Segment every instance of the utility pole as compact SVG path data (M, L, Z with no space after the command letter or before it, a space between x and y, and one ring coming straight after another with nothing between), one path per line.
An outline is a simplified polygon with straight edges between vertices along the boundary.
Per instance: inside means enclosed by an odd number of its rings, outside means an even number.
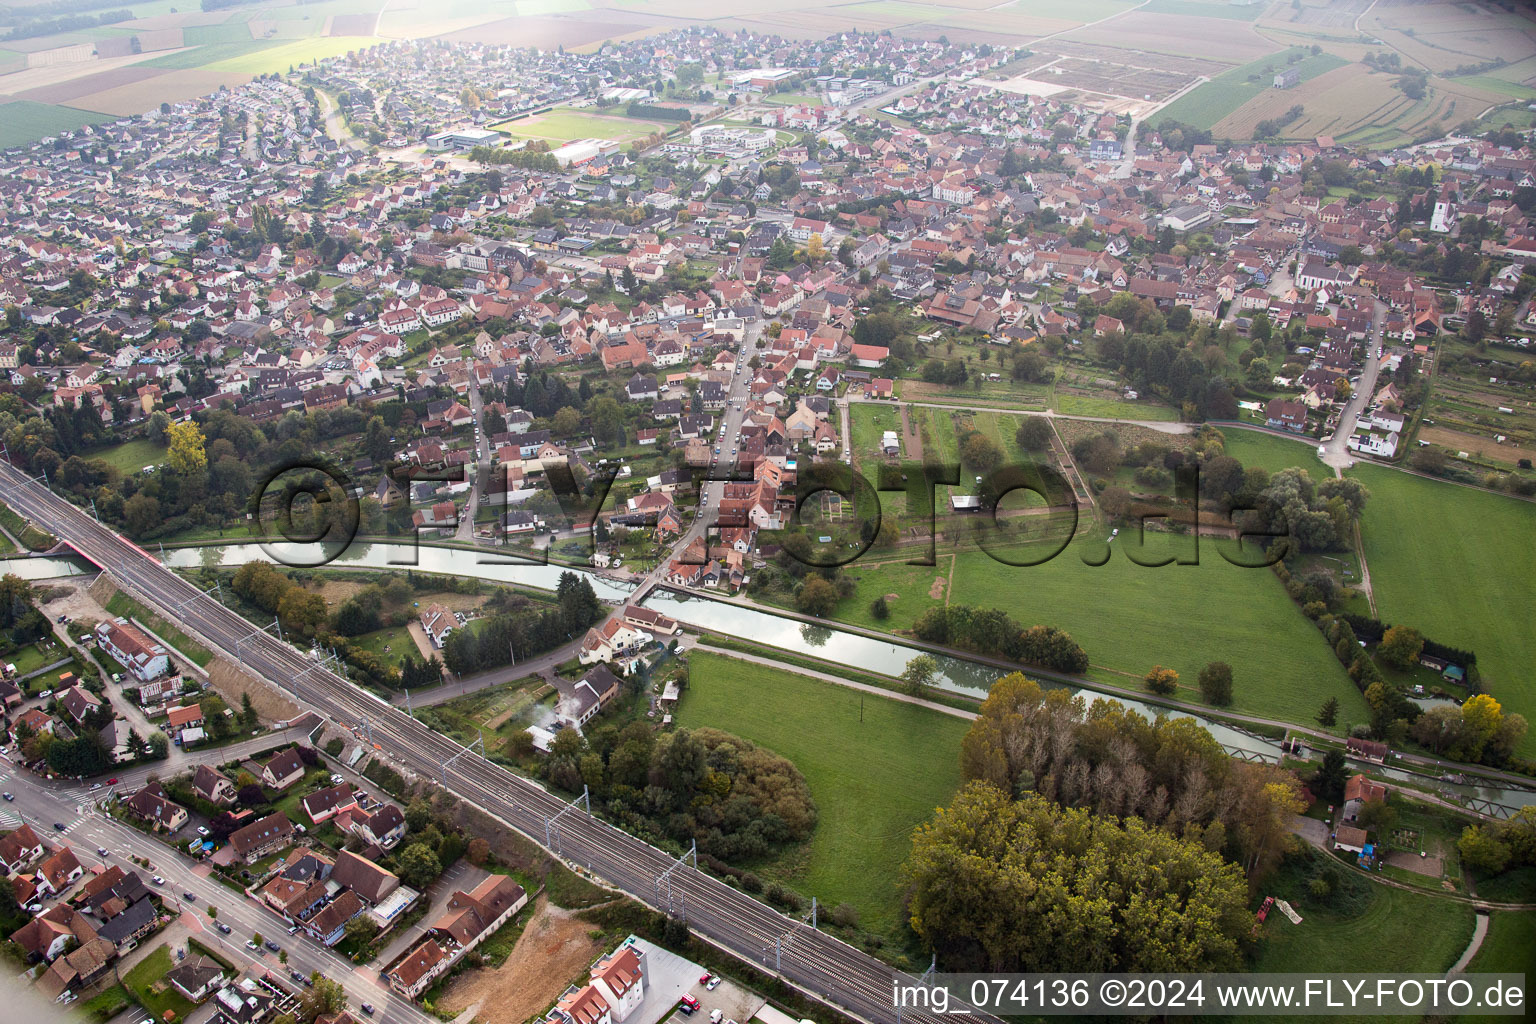
M813 930L817 928L817 909L818 905L817 901L817 897L813 895L810 922Z

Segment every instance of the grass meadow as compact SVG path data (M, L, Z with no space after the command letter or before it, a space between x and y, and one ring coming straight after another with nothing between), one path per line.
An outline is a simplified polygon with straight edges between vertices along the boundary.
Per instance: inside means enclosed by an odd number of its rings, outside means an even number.
M1536 592L1536 504L1375 466L1359 465L1348 471L1372 491L1362 521L1362 537L1379 616L1385 622L1410 625L1435 641L1475 651L1484 687L1509 710L1536 719L1536 683L1530 672L1536 661L1536 637L1532 610ZM1525 757L1536 755L1536 732L1530 732L1517 752Z
M696 649L690 655L690 684L678 708L678 722L685 727L715 727L741 736L791 759L806 778L819 810L819 823L807 846L757 870L818 898L828 909L844 901L858 909L862 928L896 937L903 931L897 879L900 865L909 853L911 831L951 798L960 783L958 753L968 723L960 718L804 676Z

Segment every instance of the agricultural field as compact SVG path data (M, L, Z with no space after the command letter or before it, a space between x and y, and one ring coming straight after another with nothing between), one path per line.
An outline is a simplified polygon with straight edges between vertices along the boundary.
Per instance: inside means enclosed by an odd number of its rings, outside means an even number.
M644 137L669 126L656 122L563 107L558 107L547 113L505 122L491 126L495 130L509 134L515 138L547 141L553 146L578 139L595 138L625 142Z
M1251 24L1232 18L1151 13L1142 8L1104 23L1083 28L1067 34L1066 39L1138 51L1169 54L1239 64L1255 60L1281 47L1259 34Z
M1528 352L1493 345L1480 352L1455 339L1442 341L1438 349L1436 373L1418 437L1445 449L1448 455L1456 458L1461 451L1468 452L1473 461L1506 470L1515 468L1520 459L1536 460L1536 389L1509 379L1519 361L1529 357Z
M1536 504L1380 467L1359 464L1347 472L1372 491L1362 521L1363 542L1380 620L1411 625L1438 642L1475 651L1484 687L1509 710L1536 719L1536 686L1529 667L1536 663L1536 635L1529 629L1509 629L1502 609L1518 615L1536 602L1536 548L1528 542L1536 532ZM1536 753L1536 733L1528 733L1518 752L1527 758Z
M110 117L88 111L76 110L69 107L26 100L16 100L0 104L0 149L29 144L43 137L57 132L110 121Z
M306 39L271 46L239 56L223 59L207 65L207 70L257 75L285 70L289 67L314 62L378 44L384 40L378 37L359 36L355 37L330 37Z
M859 911L863 929L895 936L903 929L897 879L913 827L928 819L934 807L947 803L959 785L958 746L969 724L962 718L696 648L689 656L690 683L676 714L680 726L710 726L736 734L790 758L805 776L819 811L819 823L806 848L754 869L784 881L828 907L847 901Z
M1295 64L1301 80L1307 81L1344 64L1342 60L1330 54L1310 55L1304 48L1294 47L1283 52L1271 54L1221 74L1167 106L1156 115L1157 121L1172 120L1214 130L1217 124L1230 117L1245 105L1271 92L1289 95L1298 90L1273 90L1273 74L1292 66L1292 58L1301 57Z
M1314 68L1322 67L1321 73L1310 74L1307 80L1287 89L1266 88L1216 124L1212 131L1219 137L1245 141L1255 137L1255 128L1260 121L1284 118L1293 107L1300 106L1309 111L1318 107L1317 97L1342 84L1350 82L1363 72L1360 66L1347 64L1340 59L1329 54L1323 54L1312 60ZM1293 121L1279 133L1283 136L1294 135L1294 126L1308 120L1304 117Z

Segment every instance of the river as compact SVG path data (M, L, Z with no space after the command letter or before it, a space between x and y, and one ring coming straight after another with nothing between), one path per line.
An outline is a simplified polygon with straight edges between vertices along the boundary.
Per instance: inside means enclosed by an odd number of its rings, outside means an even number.
M769 612L725 602L656 589L643 603L691 626L795 653L896 676L921 649L837 629L803 623ZM632 592L634 586L582 569L517 562L495 553L393 543L357 543L324 568L406 569L553 590L562 572L573 571L589 579L598 597L616 603ZM254 558L285 554L280 545L267 554L253 542L169 549L164 552L166 565L180 569L238 566ZM938 689L959 695L983 698L1001 670L965 659L938 655ZM1536 791L1443 783L1389 766L1373 773L1440 791L1515 806L1536 803ZM17 557L4 560L5 571L33 580L67 577L96 571L79 558ZM1198 715L1179 711L1163 711L1170 716L1193 718L1226 747L1274 756L1280 753L1279 744ZM1150 718L1160 710L1130 698L1074 687L1074 694L1089 700L1113 699ZM310 554L308 548L294 547L295 562ZM1045 687L1064 688L1066 684L1042 682Z

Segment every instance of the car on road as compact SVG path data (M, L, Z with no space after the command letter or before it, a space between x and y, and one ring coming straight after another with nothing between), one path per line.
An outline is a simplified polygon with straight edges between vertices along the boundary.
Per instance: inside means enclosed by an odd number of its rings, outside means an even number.
M112 777L105 781L109 785L116 785L119 781L119 777Z
M102 789L103 787L102 783L98 782L93 784L90 788L92 792Z
M14 801L15 797L13 793L7 791L0 795L3 796L3 799L8 802Z
M57 831L64 832L67 826L61 822L53 822L53 828Z
M247 940L245 943L246 948L260 953L262 952L261 947L256 944L253 940Z
M184 899L189 902L195 902L197 898L196 894L189 891L184 891L182 895Z
M371 1016L374 1014L375 1010L372 1004L368 1003L362 1003L360 1006L361 1011L366 1015Z
M159 886L163 886L165 883L165 879L161 876L157 875L153 875L151 880L154 885Z
M108 856L108 852L106 848L102 847L98 847L97 850L98 856L102 857L104 858Z
M275 942L271 940L267 940L264 944L265 948L275 953L279 953L282 951L280 946Z
M217 922L216 925L217 929L223 934L230 934L232 931L231 927L227 924L222 922Z
M311 985L310 979L296 969L290 969L290 975L295 981L306 985L306 986Z

